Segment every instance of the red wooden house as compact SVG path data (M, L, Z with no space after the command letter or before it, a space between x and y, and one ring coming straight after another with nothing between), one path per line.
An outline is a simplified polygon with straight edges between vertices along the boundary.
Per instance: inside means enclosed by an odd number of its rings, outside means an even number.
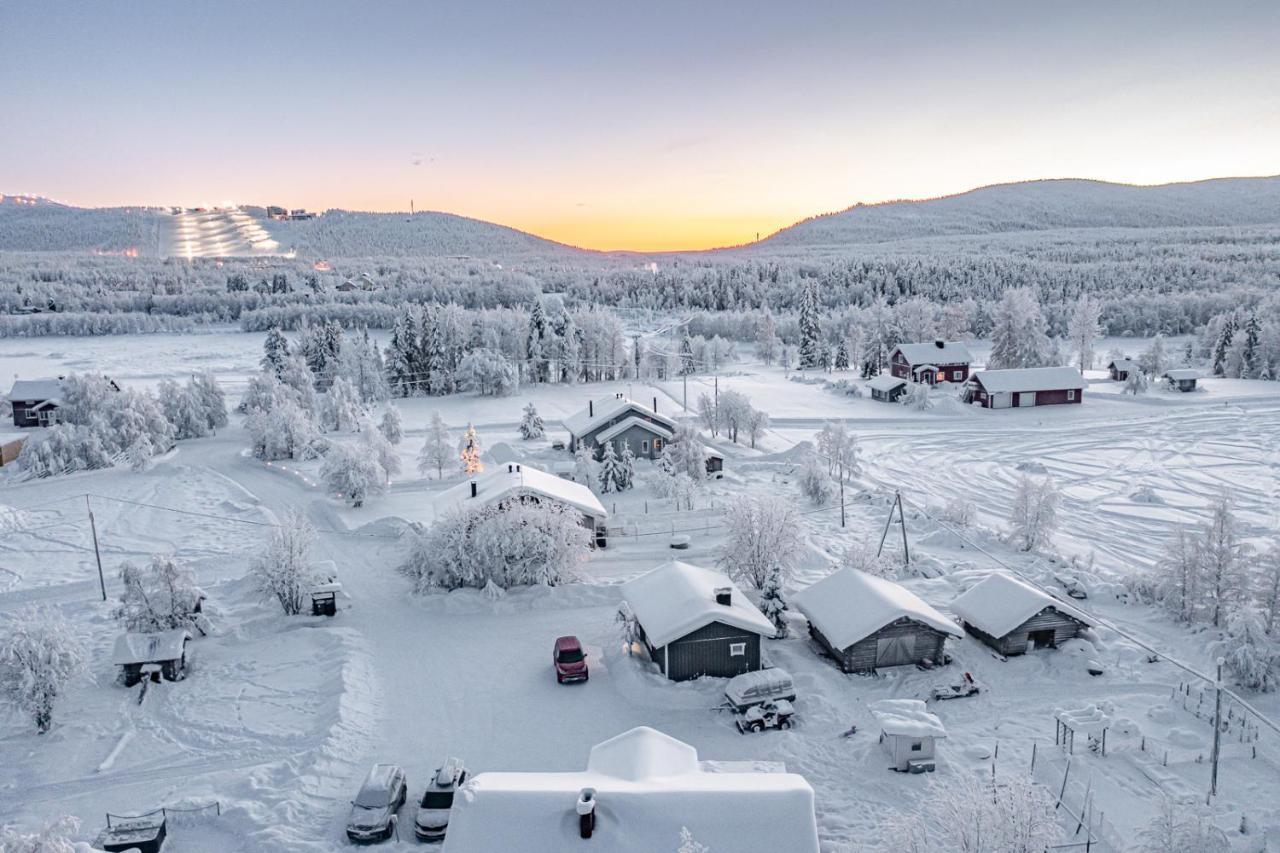
M1032 368L978 371L971 377L964 390L962 400L968 403L977 403L986 408L1005 408L1080 403L1087 383L1076 369L1069 367L1041 367Z
M890 369L893 376L903 379L932 385L943 381L960 383L968 380L972 355L963 343L938 340L931 343L906 343L897 345L890 354Z

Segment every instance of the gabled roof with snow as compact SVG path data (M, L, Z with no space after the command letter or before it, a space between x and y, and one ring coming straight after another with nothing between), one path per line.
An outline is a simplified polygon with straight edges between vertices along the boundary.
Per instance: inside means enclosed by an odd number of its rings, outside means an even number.
M1001 572L994 572L956 598L950 605L950 610L970 625L993 637L1003 637L1049 606L1089 627L1097 624L1093 619L1072 605L1037 588L1020 578Z
M674 560L622 585L622 593L652 646L659 648L713 622L719 622L764 636L773 636L777 628L746 597L726 575L709 569ZM732 602L728 605L718 604L714 593L717 588L730 588Z
M185 643L191 639L191 633L184 629L173 629L168 631L152 633L138 633L128 632L121 635L116 640L112 656L112 665L142 664L176 660L182 657Z
M579 436L586 434L623 412L629 410L634 411L641 415L654 418L673 432L676 426L675 421L638 402L621 395L614 396L594 400L592 404L564 420L564 426L572 435Z
M440 493L433 502L437 518L450 510L479 504L490 505L516 495L528 494L556 501L576 508L586 514L598 519L607 518L607 511L592 491L583 485L521 463L511 463L498 466L475 477L477 489L476 497L471 497L471 480L464 481Z
M1120 371L1132 372L1140 370L1139 365L1131 359L1127 358L1113 359L1108 365L1108 368L1114 368Z
M818 853L812 789L802 776L760 767L699 762L695 748L647 727L639 727L593 747L585 772L484 772L472 778L456 793L443 853L563 853L567 850L587 849L623 853L651 853L678 849L682 828L713 853ZM596 820L591 840L580 839L575 804L585 787L595 790Z
M59 378L41 378L37 379L16 380L8 396L9 401L58 401L63 393L63 381Z
M1071 389L1082 390L1087 387L1087 383L1075 368L1062 366L1060 367L1046 367L980 371L971 376L971 381L977 381L989 392L1027 392Z
M946 732L940 718L928 711L924 701L915 699L886 699L871 703L868 707L877 718L884 733L893 736L920 738L926 737L945 738Z
M901 585L851 568L846 568L835 572L791 596L790 601L837 649L845 649L901 618L908 618L946 634L958 637L964 636L954 622Z
M907 380L886 373L882 373L868 381L867 386L872 389L887 392L891 391L896 388L907 384Z
M972 361L972 354L962 342L935 342L904 343L896 346L894 352L901 352L911 365L942 365L967 364Z
M599 443L608 442L618 435L633 427L639 427L666 440L671 440L673 432L662 425L654 423L638 416L630 416L620 421L616 424L598 433L596 439Z
M1165 372L1163 376L1175 381L1195 379L1199 379L1201 375L1199 371L1194 369L1172 369Z

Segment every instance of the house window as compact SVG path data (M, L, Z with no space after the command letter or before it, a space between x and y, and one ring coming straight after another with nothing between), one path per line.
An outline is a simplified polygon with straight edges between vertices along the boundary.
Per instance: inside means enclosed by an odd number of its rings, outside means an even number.
M660 452L662 448L662 439L655 437L653 440L653 449L655 453Z
M647 454L649 452L650 444L649 440L642 440L641 444L642 452Z
M746 656L746 642L736 642L729 645L729 650L730 656Z
M1076 391L1073 389L1067 389L1067 401L1074 401L1075 399Z
M953 381L961 381L963 378L963 371L957 370L952 372L952 377Z
M913 741L910 748L910 751L915 752L922 751L922 741Z

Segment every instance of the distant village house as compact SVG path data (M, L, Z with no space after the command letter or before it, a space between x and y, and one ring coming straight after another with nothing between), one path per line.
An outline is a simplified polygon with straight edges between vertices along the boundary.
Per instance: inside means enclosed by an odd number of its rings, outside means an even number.
M593 450L598 459L605 443L613 443L616 452L621 453L624 445L628 445L636 458L653 460L660 456L663 448L672 438L677 425L675 421L657 412L657 398L651 408L618 394L613 397L590 401L587 407L566 419L564 423L570 434L569 450L575 453L580 443Z
M1111 381L1126 381L1130 375L1136 372L1141 372L1141 368L1133 360L1126 358L1112 360L1108 365L1108 369Z
M908 386L908 380L889 374L881 374L869 380L868 385L873 400L892 403L897 402L906 393Z
M1073 606L1048 594L1023 580L1001 572L991 574L958 597L950 605L951 611L963 621L964 627L968 632L1003 655L1019 655L1031 650L1056 647L1096 624L1094 620Z
M581 512L581 524L596 535L597 544L603 544L608 513L594 493L586 486L529 466L514 462L501 465L441 492L433 502L436 517L440 518L451 510L483 505L503 506L512 501L553 501Z
M1197 387L1197 382L1200 377L1199 371L1192 369L1173 369L1165 372L1162 378L1172 387L1181 392L1188 392L1195 391Z
M906 343L897 345L890 354L890 369L893 376L906 380L932 385L942 381L960 383L968 380L972 355L963 343L937 340L931 343Z

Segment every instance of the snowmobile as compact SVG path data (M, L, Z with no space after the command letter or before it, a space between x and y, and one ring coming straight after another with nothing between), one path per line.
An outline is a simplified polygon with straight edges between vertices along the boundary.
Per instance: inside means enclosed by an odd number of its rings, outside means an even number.
M965 672L960 683L934 688L931 694L931 699L939 701L968 697L981 692L981 687L968 672Z

